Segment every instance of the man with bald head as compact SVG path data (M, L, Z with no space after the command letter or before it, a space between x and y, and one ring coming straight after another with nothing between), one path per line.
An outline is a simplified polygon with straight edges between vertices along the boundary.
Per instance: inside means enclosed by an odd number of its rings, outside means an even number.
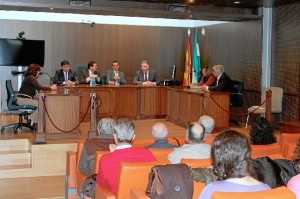
M179 146L173 145L168 143L166 139L168 134L168 132L167 128L165 124L161 122L158 122L154 124L152 128L152 134L155 140L155 143L150 145L144 148L160 148L164 149L169 148L174 148Z
M186 132L186 140L187 144L183 145L184 146L178 148L174 148L174 151L172 152L168 155L168 160L173 164L181 163L180 162L182 158L187 159L206 159L211 157L210 153L211 149L210 145L202 143L205 141L205 130L203 126L197 122L192 122L194 123L189 124L187 129Z

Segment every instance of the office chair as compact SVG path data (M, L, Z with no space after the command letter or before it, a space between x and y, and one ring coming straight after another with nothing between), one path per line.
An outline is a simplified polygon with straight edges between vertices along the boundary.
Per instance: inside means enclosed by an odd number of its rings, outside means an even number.
M106 75L104 75L100 77L100 84L105 85L106 83L107 78Z
M87 68L87 66L78 66L77 69L77 73L76 71L78 78L79 80L80 78L81 72L82 70L86 70Z
M12 85L11 80L6 80L7 100L7 106L9 111L14 115L19 115L19 118L18 123L11 124L4 126L2 126L1 131L2 133L7 128L13 127L13 129L16 135L19 131L20 130L22 130L22 127L26 127L30 129L31 131L35 131L36 130L34 126L31 125L31 121L28 117L33 111L37 109L37 107L36 106L28 105L18 105L16 102L16 97L19 96L25 96L30 98L31 97L23 94L17 94L13 89ZM26 121L24 124L23 120L23 116Z
M261 95L261 103L265 101L266 97L266 92L269 88L272 92L272 97L271 112L280 114L280 121L281 119L282 105L283 93L283 89L279 87L268 87L264 89ZM246 121L246 125L245 128L247 129L249 118L250 113L259 114L263 115L264 117L266 112L265 103L262 107L258 108L260 106L252 106L249 108L248 109L248 113Z
M230 107L242 107L243 103L243 99L242 92L244 89L244 82L241 80L232 80L234 88L234 92L232 94L231 92L230 101ZM240 122L236 120L230 120L230 122L236 124L240 127L242 127L241 122Z

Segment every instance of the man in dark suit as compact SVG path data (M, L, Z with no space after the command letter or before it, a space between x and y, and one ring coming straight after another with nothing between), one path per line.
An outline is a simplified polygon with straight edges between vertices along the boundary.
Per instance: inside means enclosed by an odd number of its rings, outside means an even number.
M80 83L83 84L90 83L91 80L95 80L95 83L100 83L100 74L97 70L97 63L95 61L91 61L89 62L88 63L88 69L84 70L81 71L80 78Z
M54 84L63 85L69 85L78 84L79 82L75 71L74 73L70 68L70 62L66 60L62 60L64 61L61 61L61 69L57 70L56 69L55 75L53 81Z
M137 71L133 80L133 84L135 84L147 86L154 86L160 83L158 76L154 70L150 70L150 65L148 61L147 60L143 60L141 63L141 70Z
M106 75L106 84L113 85L123 84L127 84L127 81L125 80L124 73L120 71L119 72L119 68L120 66L118 61L113 61L112 64L112 70L109 70Z
M214 84L211 86L204 86L203 89L214 91L235 92L234 91L233 83L230 77L224 72L224 68L223 65L216 65L214 66L213 67L213 74L215 77L216 78Z

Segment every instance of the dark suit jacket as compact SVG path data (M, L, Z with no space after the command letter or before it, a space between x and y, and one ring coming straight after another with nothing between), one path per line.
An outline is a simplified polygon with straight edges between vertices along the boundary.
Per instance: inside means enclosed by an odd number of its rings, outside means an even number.
M81 84L85 84L90 83L86 81L86 78L90 77L89 76L89 69L85 69L87 70L82 70L80 76L80 82ZM97 71L95 71L94 74L97 75L98 75L98 79L96 79L96 83L99 84L100 82L100 73Z
M161 149L173 148L180 147L175 145L170 144L164 139L158 139L154 141L156 142L155 143L144 148L163 148Z
M106 75L106 84L110 83L108 82L111 81L115 82L114 78L115 74L113 70L109 70ZM124 73L120 71L118 71L118 74L120 78L119 82L121 83L119 84L127 84L127 81L125 80Z
M145 82L147 81L144 78L144 74L142 70L138 70L140 71L137 71L133 80L133 84L137 84L142 85L144 81ZM149 71L148 77L148 81L155 82L157 84L161 83L160 82L160 81L155 71L153 70L149 70L148 73Z
M56 70L55 75L53 81L54 84L59 84L57 85L63 84L64 80L65 82L64 73L62 69L58 69L60 70ZM69 70L68 73L68 80L69 80L75 83L76 84L78 84L79 83L78 78L76 74L76 72L74 72L71 70Z
M209 90L216 91L235 92L234 91L233 83L230 77L224 72L220 77L218 83L218 85L216 85L217 83L217 78L216 78L214 83L213 86L209 86Z

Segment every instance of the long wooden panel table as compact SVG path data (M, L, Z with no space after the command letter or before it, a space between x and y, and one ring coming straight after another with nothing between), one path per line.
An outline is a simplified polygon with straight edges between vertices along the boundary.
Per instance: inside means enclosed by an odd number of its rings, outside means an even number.
M179 125L187 126L191 122L197 121L201 115L206 114L211 116L216 120L215 129L217 131L229 128L229 113L223 110L212 101L211 96L224 110L229 110L229 101L230 97L229 93L219 92L210 92L211 97L206 95L198 89L188 89L180 87L173 87L155 86L149 87L134 85L122 85L117 87L113 86L103 85L91 87L88 85L78 85L71 87L59 87L57 92L45 92L46 98L46 106L50 114L56 116L53 117L54 123L59 124L60 128L68 130L82 120L86 121L90 121L90 110L89 105L91 101L91 93L96 93L98 104L98 118L108 117L117 118L143 119L150 118L164 118ZM45 122L44 131L46 127L47 137L54 136L50 134L64 133L59 131L52 125L50 120L45 117ZM74 135L78 132L76 128L72 135ZM38 114L45 114L45 111ZM79 105L79 114L78 112Z

